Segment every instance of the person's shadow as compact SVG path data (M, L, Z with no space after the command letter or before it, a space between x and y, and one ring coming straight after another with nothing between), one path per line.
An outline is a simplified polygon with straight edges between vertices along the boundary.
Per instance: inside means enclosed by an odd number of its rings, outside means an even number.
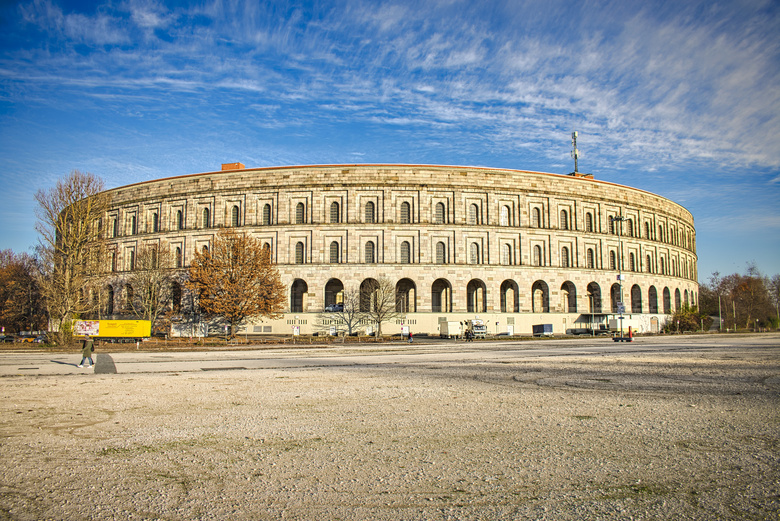
M116 374L117 372L115 364L111 356L107 354L103 353L98 356L98 354L93 354L94 364L94 372L97 374ZM62 365L67 365L75 367L79 367L77 363L66 362L59 360L50 360L50 362Z

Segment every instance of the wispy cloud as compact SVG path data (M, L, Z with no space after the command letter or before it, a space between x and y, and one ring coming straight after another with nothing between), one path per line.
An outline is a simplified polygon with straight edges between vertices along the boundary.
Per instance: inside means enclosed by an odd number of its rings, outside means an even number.
M601 27L603 17L612 6L569 6L582 26L559 40L503 26L496 32L495 22L467 4L442 2L421 5L336 3L328 9L303 9L294 4L214 1L193 9L171 8L150 0L132 0L111 8L109 3L90 13L66 13L51 1L39 0L20 6L21 18L48 35L59 52L41 48L7 49L3 74L12 81L82 89L85 95L103 96L104 90L161 89L189 93L237 90L272 103L309 102L309 111L347 97L353 104L341 106L350 118L441 127L445 123L479 126L497 138L518 142L539 141L537 119L556 132L577 127L592 134L600 147L590 157L613 167L638 162L661 165L682 161L712 161L721 165L780 167L780 149L773 144L780 129L780 88L766 88L778 84L778 18L758 11L733 20L734 10L711 9L704 23L697 23L697 7L659 15L654 8L631 12L619 8L607 27ZM378 120L366 106L382 107L399 102L404 114ZM516 8L508 2L490 16L522 17L534 8ZM21 66L31 52L37 53L38 73ZM79 43L101 48L85 54L72 51ZM555 8L540 23L560 20ZM136 46L125 46L135 36L144 35Z

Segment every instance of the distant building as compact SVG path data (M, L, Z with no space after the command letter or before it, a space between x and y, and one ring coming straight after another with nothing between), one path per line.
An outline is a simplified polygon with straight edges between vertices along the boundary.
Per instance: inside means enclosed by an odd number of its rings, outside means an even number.
M440 322L482 318L490 333L530 334L533 324L552 323L556 335L594 320L606 324L618 314L619 303L625 303L625 316L644 331L660 328L674 310L698 300L696 241L693 216L680 205L646 191L597 180L585 175L562 175L515 170L450 166L404 165L337 165L246 168L240 163L230 163L220 171L147 181L110 190L113 204L107 214L110 274L104 313L113 313L124 296L124 279L140 246L149 242L169 249L183 271L197 252L209 245L219 227L236 227L260 239L271 250L289 294L285 318L248 324L248 333L291 334L295 326L303 334L318 331L324 319L324 308L340 303L343 289L359 289L368 279L390 278L396 286L398 310L404 313L395 323L382 325L385 333L398 333L404 325L416 333L438 334ZM192 313L191 298L179 289L177 294L183 314ZM617 274L624 274L622 297Z

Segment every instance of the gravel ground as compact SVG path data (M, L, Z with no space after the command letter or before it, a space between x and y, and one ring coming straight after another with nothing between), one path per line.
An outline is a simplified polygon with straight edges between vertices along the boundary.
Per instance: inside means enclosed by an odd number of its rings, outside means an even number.
M551 519L777 519L780 514L780 454L779 448L780 347L682 352L544 358L512 363L447 363L424 366L381 365L376 367L324 368L121 375L19 376L0 378L0 457L0 519L313 519L328 520Z

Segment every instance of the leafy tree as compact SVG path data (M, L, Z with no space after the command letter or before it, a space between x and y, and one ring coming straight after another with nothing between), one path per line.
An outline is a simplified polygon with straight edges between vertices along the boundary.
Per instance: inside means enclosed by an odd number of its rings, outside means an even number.
M44 329L46 324L45 312L37 281L37 266L36 259L27 254L16 254L11 250L1 250L0 255L0 324L6 328L6 333L28 330Z
M745 274L736 273L722 277L716 272L710 277L709 282L700 287L700 303L702 311L713 316L717 316L719 311L719 303L724 326L731 329L742 327L772 327L777 323L778 309L773 299L772 280L762 276L755 264L749 263Z
M156 244L139 247L135 260L135 265L133 270L126 280L133 289L133 297L130 302L131 311L140 319L149 320L152 324L153 329L164 316L166 309L170 306L173 295L173 284L176 279L173 269L173 260L170 250L160 247Z
M713 320L708 314L699 312L697 308L685 305L680 309L675 311L671 319L667 324L665 328L666 332L682 332L705 331L709 330Z
M270 253L263 248L259 240L245 234L240 234L227 227L218 233L210 249L196 253L188 272L189 277L185 284L197 296L199 306L206 317L216 319L230 326L230 335L234 337L236 327L242 324L246 318L255 317L279 318L286 302L285 290L276 267L271 261Z
M99 272L104 257L100 226L103 216L109 205L109 195L105 193L103 181L92 174L74 170L66 178L59 180L50 190L40 190L34 195L38 204L36 229L40 235L40 244L38 252L41 263L39 283L49 315L58 332L58 340L62 343L70 340L70 320L90 311L97 305L92 299L86 298L85 292L93 278Z
M391 280L385 277L381 277L378 279L368 279L361 285L360 294L360 311L364 313L366 318L376 324L377 328L376 336L380 337L382 333L381 328L383 322L403 316L402 312L397 311L395 286Z

